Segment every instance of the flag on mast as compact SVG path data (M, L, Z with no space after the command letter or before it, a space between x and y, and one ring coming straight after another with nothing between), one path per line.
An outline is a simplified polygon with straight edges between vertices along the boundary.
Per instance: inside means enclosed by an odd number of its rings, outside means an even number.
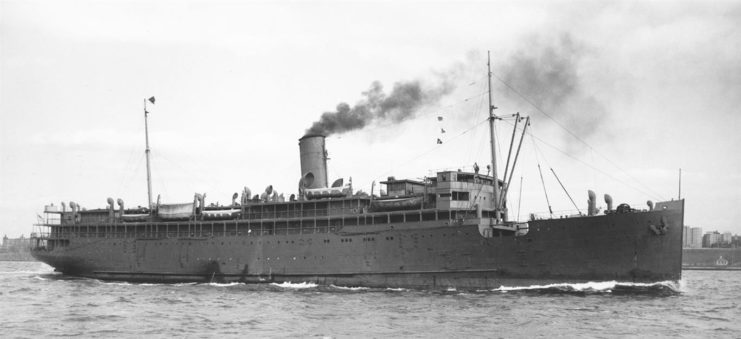
M155 97L153 96L148 99L152 104L155 104Z

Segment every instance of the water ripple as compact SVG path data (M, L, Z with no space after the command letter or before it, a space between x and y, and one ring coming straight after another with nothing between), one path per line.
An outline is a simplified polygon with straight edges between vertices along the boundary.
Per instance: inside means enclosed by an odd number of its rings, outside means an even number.
M679 283L636 284L616 282L510 287L480 291L432 291L309 284L304 282L254 285L201 283L179 284L145 284L110 282L61 276L36 263L0 263L0 272L14 272L0 275L0 308L13 311L3 314L3 335L10 337L72 336L95 337L305 337L309 336L334 337L552 337L682 337L733 336L741 331L738 318L741 295L741 272L689 271Z

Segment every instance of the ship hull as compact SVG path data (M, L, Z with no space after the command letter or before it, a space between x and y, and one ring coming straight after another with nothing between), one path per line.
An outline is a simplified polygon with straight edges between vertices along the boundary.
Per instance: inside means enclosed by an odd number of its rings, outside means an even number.
M162 238L70 237L69 244L51 249L35 249L32 254L64 274L107 280L172 283L177 282L311 282L346 286L486 289L506 286L593 281L651 282L681 279L683 200L672 209L583 217L531 221L526 235L494 231L491 237L484 237L479 230L491 223L488 218L354 226L347 226L323 233L294 233L259 235L253 233L202 237L195 236ZM657 233L657 224L664 229Z

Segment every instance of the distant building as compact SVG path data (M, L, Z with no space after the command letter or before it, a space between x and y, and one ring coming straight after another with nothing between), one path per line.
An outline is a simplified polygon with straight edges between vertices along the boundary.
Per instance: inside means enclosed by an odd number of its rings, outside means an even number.
M702 243L702 247L707 248L715 247L719 247L721 243L722 237L722 235L717 231L711 231L713 232L708 232L703 236Z
M683 248L691 248L691 230L690 226L684 226L683 229Z
M692 227L690 228L689 237L689 248L701 248L702 246L703 235L703 231L701 227Z
M6 234L3 238L2 245L0 248L0 251L5 252L14 252L27 251L30 246L30 238L26 238L22 234L20 238L8 238Z
M726 232L721 235L721 243L724 245L729 245L732 243L733 237L732 233L730 232Z

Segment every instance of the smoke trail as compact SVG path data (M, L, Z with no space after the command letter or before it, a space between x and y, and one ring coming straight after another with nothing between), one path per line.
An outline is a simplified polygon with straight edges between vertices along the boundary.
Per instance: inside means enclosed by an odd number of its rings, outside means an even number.
M598 130L599 125L604 121L607 114L605 107L584 88L578 73L580 63L585 55L585 49L571 38L570 34L566 33L555 39L550 39L539 37L532 37L504 64L499 72L502 76L503 80L547 113L557 119L578 135L586 137ZM521 100L518 94L504 87L503 92L508 97Z
M327 136L333 134L338 134L363 128L374 121L387 121L398 123L414 117L419 108L426 105L435 103L443 96L450 93L454 88L453 83L444 77L438 84L429 88L424 88L420 81L400 82L394 84L392 91L388 95L384 92L382 84L377 81L373 82L368 90L362 93L363 99L352 107L346 103L338 104L335 111L323 113L318 121L314 122L310 128L306 130L306 135L321 134Z

